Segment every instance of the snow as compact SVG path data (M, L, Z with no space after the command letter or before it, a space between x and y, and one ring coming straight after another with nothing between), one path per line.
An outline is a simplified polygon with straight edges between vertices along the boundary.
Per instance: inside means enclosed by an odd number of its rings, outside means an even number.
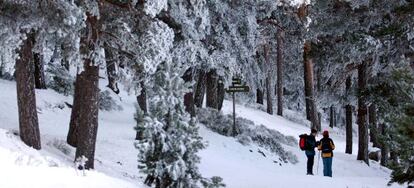
M0 187L39 187L43 188L70 187L80 188L85 187L114 188L145 187L142 183L145 176L139 173L137 167L137 156L138 152L134 147L135 133L133 129L135 122L133 118L136 98L123 92L119 96L119 104L122 105L123 111L100 112L95 164L96 169L92 171L87 171L85 176L74 168L73 161L76 150L65 143L71 110L63 102L72 103L72 98L61 95L51 90L36 90L40 129L42 140L42 150L38 151L25 146L14 133L18 128L18 119L15 82L0 80L0 144ZM322 177L322 162L319 163L319 173L316 175L317 156L315 160L314 176L306 176L306 158L303 152L298 148L284 145L285 149L292 152L298 156L299 163L295 164L281 162L278 157L266 150L255 145L244 146L231 137L227 137L216 134L201 125L200 134L208 143L208 147L200 152L201 162L199 167L203 177L221 176L228 188L305 187L346 187L353 188L370 187L374 188L385 187L389 179L390 170L382 167L378 163L371 161L369 167L356 159L357 147L357 134L354 135L354 155L345 154L345 139L343 130L335 128L333 130L323 125L323 129L328 129L336 145L333 162L333 178ZM284 134L296 137L300 134L309 132L307 127L275 115L269 115L262 111L236 104L236 115L252 120L258 125L262 124L270 129L274 129ZM223 108L224 113L231 113L231 101L225 101ZM106 81L101 79L101 89L105 89ZM294 112L286 111L289 115ZM390 187L399 187L397 184Z

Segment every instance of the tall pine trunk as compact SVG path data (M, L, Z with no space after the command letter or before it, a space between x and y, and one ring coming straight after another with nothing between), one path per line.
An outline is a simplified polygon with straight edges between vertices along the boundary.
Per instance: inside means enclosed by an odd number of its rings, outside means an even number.
M206 78L205 80L206 75L205 71L201 70L198 70L197 81L195 88L194 99L195 106L196 106L199 108L201 108L203 104L204 97L206 89Z
M315 101L314 94L314 88L313 65L313 61L310 56L311 50L311 43L307 40L304 45L304 52L303 56L304 62L304 77L305 93L306 113L307 119L311 121L311 127L320 131L321 129L319 122L319 119L317 114Z
M217 92L218 100L218 108L219 112L221 110L223 105L224 99L225 94L224 81L223 77L220 76L218 82L218 88Z
M44 65L42 57L40 53L34 53L33 56L34 57L33 60L35 69L34 70L35 84L35 88L38 89L47 89L45 79L44 69Z
M352 154L353 146L353 130L352 126L353 122L353 109L352 105L348 104L345 107L345 113L346 133L346 146L345 153ZM345 85L346 85L346 93L345 93L348 99L348 95L350 95L350 93L352 82L351 77L347 77Z
M184 95L184 103L185 109L189 114L190 112L191 117L195 117L195 112L193 92L192 88L189 92ZM182 77L183 80L187 83L191 83L193 80L193 68L189 68L184 74Z
M369 107L369 125L370 130L369 132L370 136L370 140L373 144L373 148L374 147L380 148L380 145L378 141L378 133L377 116L376 106L375 104L371 104Z
M277 94L277 115L282 116L283 116L283 47L284 49L283 39L284 33L282 32L284 31L279 28L277 34L277 80L276 92Z
M212 69L207 73L206 84L206 106L211 108L218 109L218 76L216 72L216 70Z
M98 125L98 116L99 110L98 106L99 100L99 66L95 64L92 59L86 58L84 60L83 81L83 85L75 85L80 87L75 89L81 90L82 95L80 96L82 103L79 108L77 139L77 147L75 156L76 160L83 156L87 158L85 169L94 169L94 162L95 148ZM86 32L81 38L81 53L86 56L97 48L99 33L98 17L87 12L86 27Z
M357 160L362 160L367 164L369 165L368 154L368 136L367 113L367 108L365 92L367 80L367 66L365 61L358 66L358 113L357 117L358 127L358 151Z
M146 115L148 113L147 100L147 95L146 88L144 82L145 81L141 81L140 86L141 84L141 91L140 95L137 96L137 102L139 107L143 112ZM136 136L135 140L142 140L144 138L143 131L144 129L141 127L137 129Z
M32 31L24 41L19 53L20 58L16 60L16 69L15 73L16 77L17 99L18 105L19 125L20 137L23 142L27 145L36 149L41 149L40 131L39 130L38 119L36 105L35 89L34 66L32 63L32 54L34 33Z
M119 94L120 91L118 87L117 80L117 71L116 62L114 58L113 52L110 49L108 44L106 42L105 44L105 48L106 68L108 80L108 84L107 87L109 88L117 94Z
M380 163L383 166L388 166L388 160L389 148L387 144L383 139L382 141L380 141L381 156ZM385 124L381 123L379 126L379 133L384 137L386 137L386 133L387 135Z
M352 105L347 104L345 108L346 108L346 143L346 148L345 153L352 154L353 144L353 131L352 126L353 122L352 118L353 114L352 109Z
M266 45L264 45L264 53L266 68L266 78L265 83L266 87L266 91L267 109L267 113L269 114L273 114L273 104L272 91L271 74L271 67L272 67L269 61L269 53L268 46Z
M330 108L330 125L329 125L331 128L336 127L336 111L334 106L332 105Z
M70 70L70 66L69 61L65 55L62 54L65 52L65 46L63 43L60 48L61 50L62 56L61 65L68 71Z
M80 107L81 109L84 102L82 102L85 90L84 88L83 90L83 86L86 85L85 80L85 73L83 72L79 74L77 74L75 84L75 88L72 108L70 121L68 134L67 137L67 143L73 147L77 147L78 133L79 126L80 112Z
M257 88L256 93L256 103L261 104L263 105L263 101L264 95L263 90L259 88Z

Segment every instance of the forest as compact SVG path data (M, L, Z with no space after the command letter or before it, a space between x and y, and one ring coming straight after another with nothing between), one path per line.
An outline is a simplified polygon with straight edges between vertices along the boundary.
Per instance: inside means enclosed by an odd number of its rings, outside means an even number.
M96 144L101 111L121 111L122 107L113 96L124 92L136 97L135 128L130 130L136 134L134 143L137 155L133 156L138 162L137 172L145 174L144 184L161 188L174 187L221 187L221 177L206 178L199 171L200 158L198 153L208 146L200 135L198 122L202 121L205 108L215 112L221 112L225 100L231 100L232 95L226 92L233 79L239 79L250 88L249 92L237 94L237 103L258 106L268 114L283 117L287 110L300 113L306 121L306 126L323 132L322 122L328 123L330 127L343 129L346 137L346 154L352 154L355 134L357 135L357 155L355 159L369 165L371 160L379 161L380 165L392 170L389 184L396 183L411 185L414 181L414 0L382 0L0 0L0 79L15 81L17 92L18 122L19 137L27 145L37 150L42 150L42 139L36 99L36 90L53 90L63 95L73 97L73 101L64 104L71 109L66 142L77 150L73 159L80 169L94 169ZM109 90L99 89L102 81ZM231 134L241 134L240 130L234 129Z

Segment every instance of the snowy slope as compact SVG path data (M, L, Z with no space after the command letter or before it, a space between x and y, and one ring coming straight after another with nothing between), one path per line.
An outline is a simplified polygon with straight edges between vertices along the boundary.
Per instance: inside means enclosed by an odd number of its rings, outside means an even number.
M377 163L372 160L370 167L361 162L356 160L356 155L349 155L344 153L345 149L345 139L342 131L323 126L324 129L329 130L337 148L334 152L333 167L333 178L329 178L323 177L322 169L323 171L322 161L320 161L319 168L319 174L316 174L317 162L316 157L314 169L315 176L306 176L306 155L297 147L284 146L286 149L298 155L299 163L294 165L290 164L284 164L280 166L272 161L279 159L275 156L273 156L268 152L265 157L257 152L259 148L262 152L263 149L252 146L246 147L238 143L232 138L225 137L212 133L206 129L201 129L202 136L210 142L208 149L201 152L202 160L201 169L204 175L217 175L222 176L229 187L245 188L252 187L268 188L277 187L324 187L328 188L337 187L361 187L368 188L387 187L386 185L389 180L390 170L382 167ZM274 115L273 116L261 111L237 105L236 110L237 115L252 120L257 124L262 124L271 129L274 129L286 135L290 135L296 138L300 134L309 132L309 128L303 126ZM224 113L232 113L232 109L231 102L225 101L223 108ZM358 151L354 140L354 154ZM399 187L397 184L390 187Z
M133 129L134 124L132 111L112 112L100 112L99 126L96 150L96 171L88 172L83 176L73 168L73 161L75 153L75 149L65 143L70 117L70 109L63 102L72 103L72 98L63 96L51 90L37 90L36 94L41 137L42 137L42 150L38 151L29 148L20 141L18 136L11 134L18 131L18 119L16 93L15 82L0 80L0 88L2 88L0 95L0 177L0 188L17 187L39 187L43 188L50 187L54 188L59 187L74 187L79 188L83 187L110 188L118 187L122 188L139 187L143 187L138 179L136 171L136 151L133 145L135 135ZM27 176L28 181L21 181L21 176ZM133 104L131 101L129 109L133 109ZM108 119L108 113L113 117ZM125 101L126 108L129 102Z
M0 165L2 169L0 173L0 187L110 187L143 187L142 182L143 175L138 173L137 166L137 152L133 145L135 135L133 114L135 110L135 97L122 92L119 97L119 103L123 106L124 111L100 112L95 164L96 170L92 172L87 172L86 176L82 176L75 171L73 167L74 149L65 143L71 110L63 102L73 103L71 97L66 97L49 90L37 90L37 101L42 139L42 151L36 151L26 147L12 132L18 129L18 121L15 82L0 80L0 133ZM251 188L282 187L356 187L386 187L390 171L374 163L369 167L356 160L356 155L347 155L343 153L345 145L343 131L335 129L331 134L337 146L333 166L333 178L326 178L321 175L322 165L320 164L319 175L311 176L305 176L306 163L304 154L296 147L284 146L298 156L299 163L294 165L280 162L278 157L265 150L254 145L244 146L237 142L234 138L221 136L200 125L200 133L209 144L207 148L200 152L201 159L200 170L205 177L222 176L227 187L235 188L247 187ZM275 129L284 134L296 137L299 134L308 132L308 128L280 117L269 115L261 111L237 105L237 114L253 121L258 125L262 124L271 129ZM231 103L225 100L224 113L231 113ZM30 181L20 181L22 175ZM101 88L104 88L105 81L101 79ZM258 150L262 151L266 157L259 153ZM356 154L356 144L353 149Z

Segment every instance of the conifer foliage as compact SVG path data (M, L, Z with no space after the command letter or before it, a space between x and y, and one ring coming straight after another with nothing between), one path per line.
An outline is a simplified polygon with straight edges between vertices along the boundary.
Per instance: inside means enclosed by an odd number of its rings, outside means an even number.
M143 138L137 141L136 146L139 152L138 156L139 168L143 173L148 174L144 183L150 186L154 184L158 187L196 187L201 180L201 176L196 165L199 163L200 159L195 153L206 146L198 134L198 128L194 119L190 119L190 117L185 110L183 98L188 89L181 77L181 73L183 69L173 63L165 62L159 65L154 75L154 80L151 88L146 88L150 99L148 102L148 113L144 115L144 112L139 108L137 108L136 118L139 128L143 130Z

